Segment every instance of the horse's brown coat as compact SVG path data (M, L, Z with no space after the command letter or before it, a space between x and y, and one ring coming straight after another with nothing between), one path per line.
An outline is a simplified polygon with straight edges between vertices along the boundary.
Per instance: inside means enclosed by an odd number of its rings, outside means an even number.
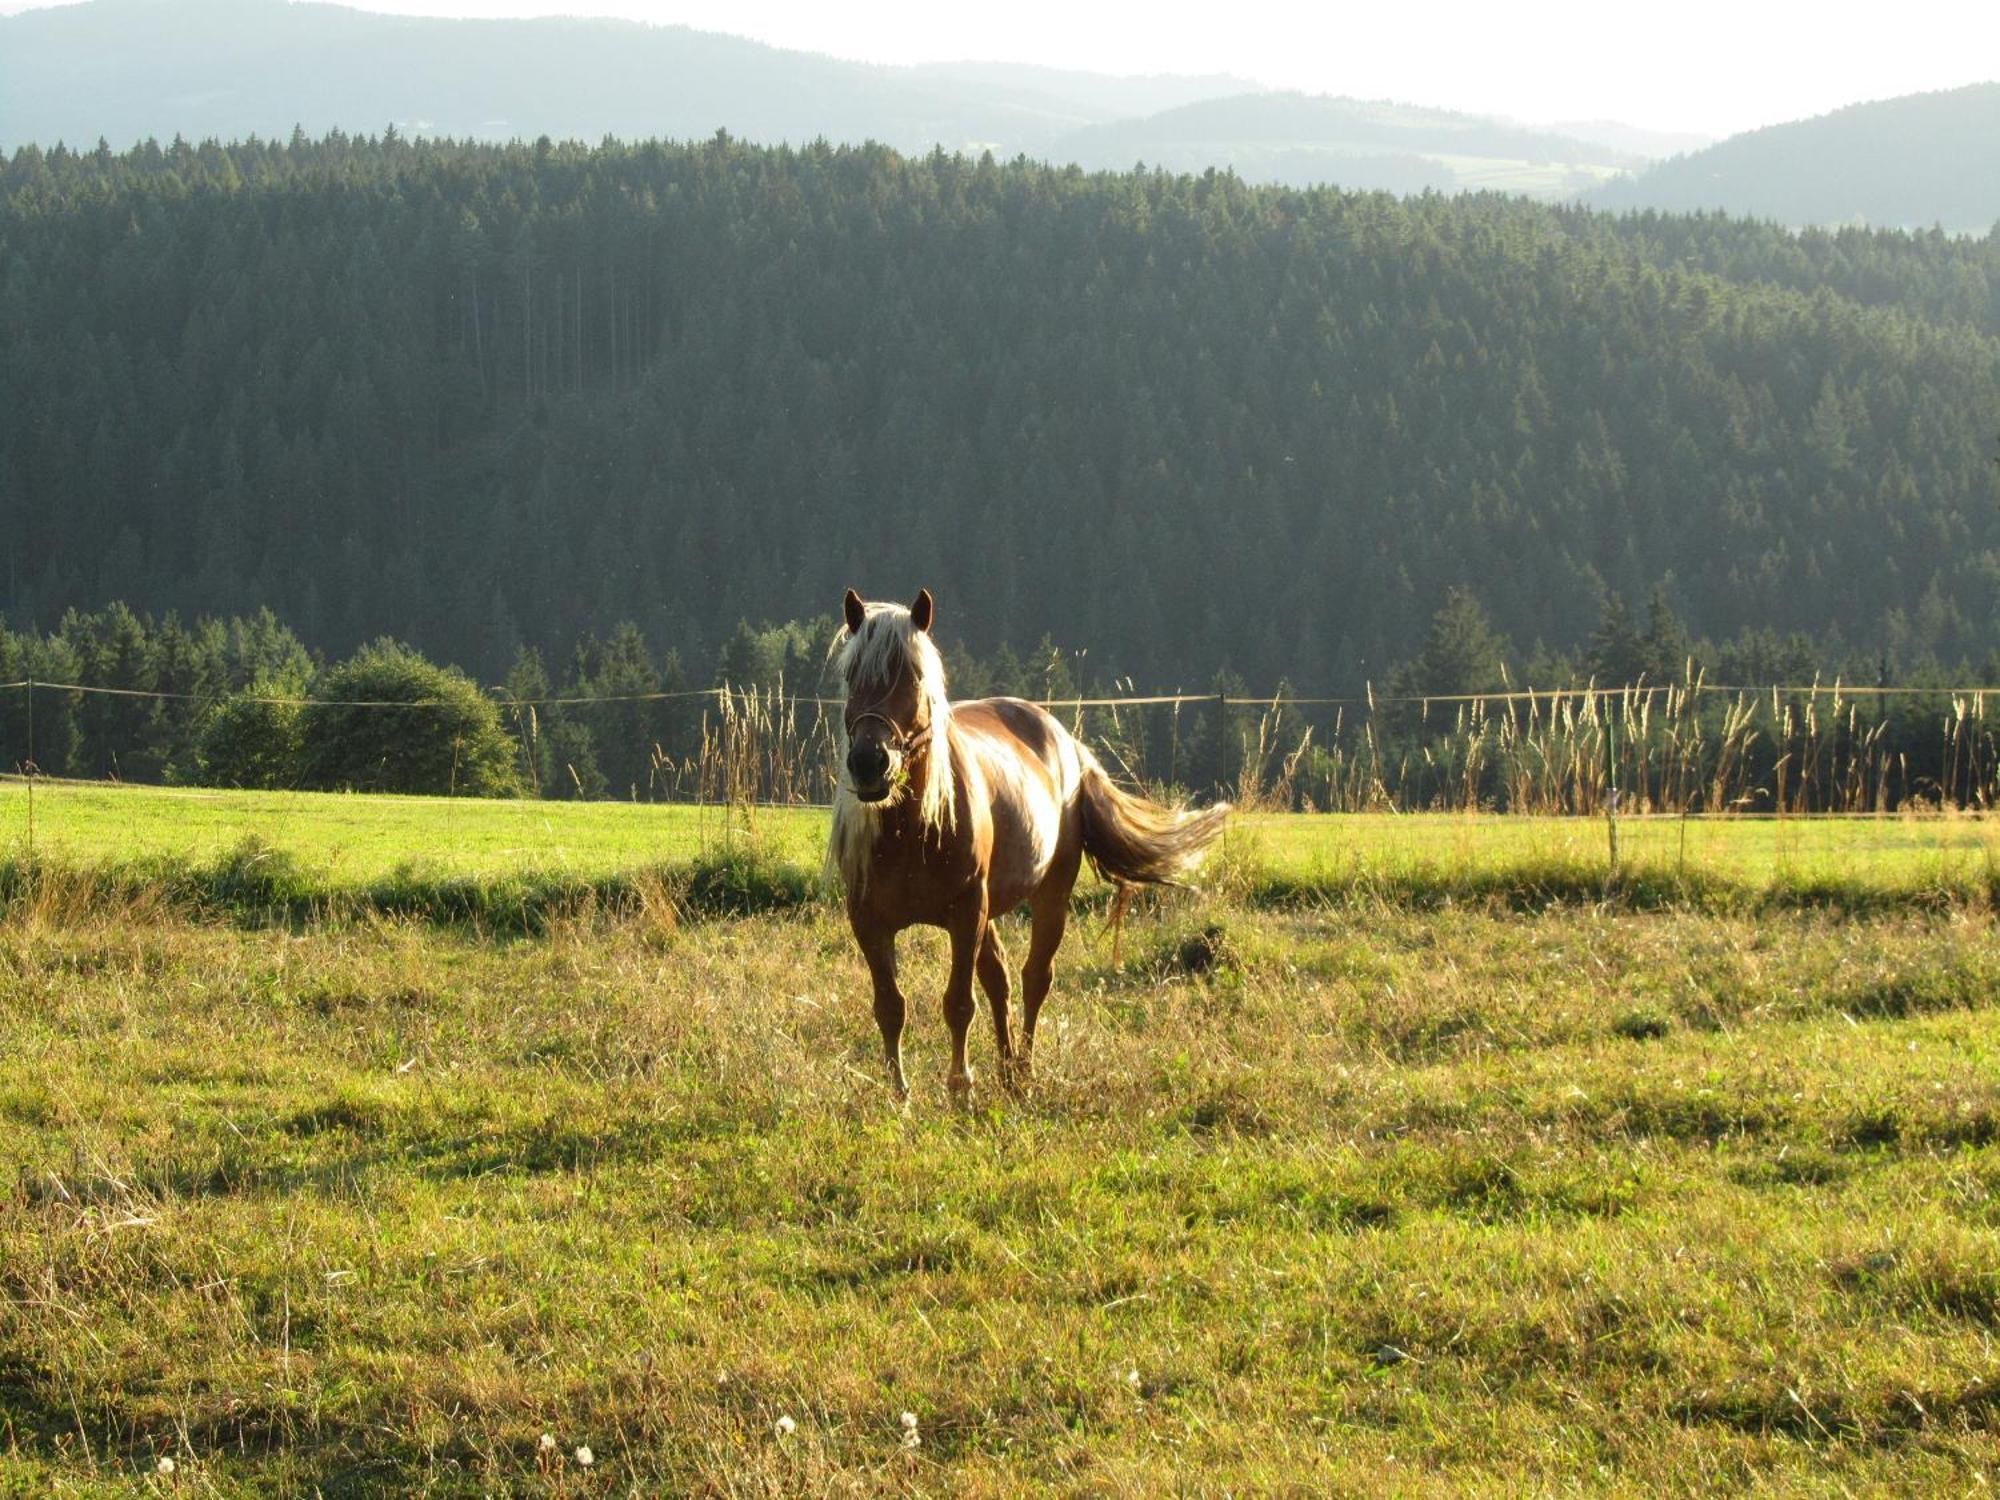
M945 706L935 653L916 648L895 671L856 673L853 652L841 657L851 678L844 722L851 738L832 834L849 920L874 982L874 1008L893 1089L906 1094L900 1044L908 1004L898 985L894 939L908 925L941 926L951 938L951 962L942 1007L953 1040L948 1086L961 1096L972 1083L966 1052L975 973L989 1000L1003 1079L1011 1082L1028 1068L1038 1015L1050 987L1053 957L1064 936L1071 892L1085 853L1120 883L1169 881L1192 865L1220 830L1226 806L1179 814L1116 789L1095 759L1046 710L1014 698L975 700ZM910 613L896 606L866 605L849 591L845 642L879 648L888 641L859 641L864 629L895 630L908 640L928 629L932 608L927 590ZM1008 964L992 919L1026 902L1032 915L1029 951L1022 967L1022 1026L1018 1053L1012 1037ZM873 772L885 763L886 799L865 805L853 791L856 765ZM949 756L950 805L925 815L923 793L942 770L938 756Z

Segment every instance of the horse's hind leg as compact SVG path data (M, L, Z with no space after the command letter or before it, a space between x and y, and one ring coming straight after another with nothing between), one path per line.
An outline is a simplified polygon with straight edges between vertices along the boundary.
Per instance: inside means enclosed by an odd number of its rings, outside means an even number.
M1024 1074L1031 1072L1034 1041L1039 1013L1051 987L1053 959L1065 935L1073 873L1070 880L1053 879L1044 883L1031 900L1031 930L1029 951L1022 969L1023 1010L1018 1066Z
M1005 953L995 924L989 920L978 953L976 964L977 977L988 998L1002 1080L1006 1084L1013 1084L1015 1059L1010 1027L1009 1006L1010 984Z

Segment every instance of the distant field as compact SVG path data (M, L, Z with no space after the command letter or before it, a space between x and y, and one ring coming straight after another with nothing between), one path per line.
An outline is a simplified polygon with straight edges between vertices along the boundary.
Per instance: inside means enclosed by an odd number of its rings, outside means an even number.
M828 814L822 809L758 809L750 816L682 805L506 801L165 789L43 782L36 789L35 852L77 866L161 859L202 862L224 857L250 840L290 855L309 879L335 890L360 888L399 874L427 879L495 879L531 873L590 881L694 862L748 846L770 864L806 876L818 870ZM1602 877L1609 861L1603 820L1450 815L1252 815L1231 820L1221 867L1256 889L1336 893L1357 889L1471 891L1552 881L1565 890ZM1620 826L1623 869L1669 891L1675 881L1752 893L1788 888L1870 891L1979 890L2000 881L2000 820L1960 817L1835 819L1626 819ZM0 785L0 851L26 851L26 787L12 779Z
M367 883L407 866L455 876L495 876L529 869L595 877L648 866L686 862L742 837L741 827L718 809L668 804L578 803L118 787L69 782L42 782L36 787L36 849L49 856L85 863L159 856L209 860L253 838L294 855L309 870L343 886ZM824 812L761 808L754 816L754 834L774 857L817 867L826 829ZM12 778L0 786L0 840L16 851L25 846L26 784Z
M1809 818L1623 818L1618 826L1622 863L1669 874L1678 870L1761 886L1777 880L1845 880L1888 885L1989 875L2000 861L2000 821L1970 817ZM1232 820L1230 839L1252 865L1272 877L1329 884L1356 874L1463 870L1505 864L1608 864L1608 827L1603 819L1440 815L1248 815Z
M1565 161L1530 161L1497 157L1432 154L1433 159L1452 170L1460 184L1468 189L1519 192L1553 197L1576 192L1579 179L1595 185L1621 176L1623 168L1594 163Z

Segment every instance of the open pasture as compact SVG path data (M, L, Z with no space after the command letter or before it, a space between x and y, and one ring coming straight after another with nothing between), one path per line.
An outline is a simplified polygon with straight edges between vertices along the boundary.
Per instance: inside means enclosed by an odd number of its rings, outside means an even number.
M35 789L34 856L70 868L196 869L229 860L247 846L281 857L305 890L365 900L373 887L431 882L494 883L523 878L616 885L642 871L669 871L728 857L753 857L763 869L805 883L819 873L828 815L822 809L486 800L149 788L42 780ZM1831 904L1990 902L2000 882L2000 824L1989 818L1950 815L1843 818L1627 818L1620 821L1621 875L1648 901ZM1608 828L1598 819L1447 814L1306 816L1251 813L1232 818L1222 855L1223 873L1236 894L1263 900L1364 897L1427 902L1499 898L1530 904L1606 894ZM27 783L0 779L0 851L19 859L30 852Z
M825 834L825 813L787 809L756 809L748 826L741 814L684 804L540 801L144 787L43 780L35 786L37 852L81 866L161 858L201 863L225 855L250 839L288 855L330 889L359 888L408 867L456 877L496 877L527 870L560 872L587 878L693 859L751 831L772 858L816 867ZM28 826L26 782L12 777L0 784L0 828L10 849L24 849Z
M1032 1088L1001 1093L980 1023L972 1111L945 1103L938 943L912 942L911 1107L898 1112L883 1086L861 964L829 906L694 922L672 908L554 917L531 939L368 912L276 925L193 919L140 884L83 894L18 883L0 934L0 1493L1005 1494L1619 1492L1963 1493L2000 1465L2000 946L1982 901L1735 910L1605 903L1410 903L1352 884L1338 900L1258 902L1256 862L1342 860L1355 819L1311 830L1250 818L1233 834L1222 896L1173 898L1134 915L1117 966L1099 915L1086 910L1061 958ZM297 816L269 842L374 880L386 841ZM400 804L383 816L546 817L584 848L591 819L694 819L688 811ZM1481 822L1531 863L1565 833ZM1441 820L1425 859L1478 862ZM167 797L118 792L133 828ZM437 857L484 858L471 831ZM1841 854L1864 874L1894 849Z

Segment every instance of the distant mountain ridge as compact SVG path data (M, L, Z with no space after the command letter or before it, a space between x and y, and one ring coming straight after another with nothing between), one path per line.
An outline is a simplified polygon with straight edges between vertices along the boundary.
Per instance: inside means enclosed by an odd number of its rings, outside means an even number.
M1065 135L1053 146L1056 158L1096 169L1125 170L1138 161L1183 172L1225 165L1250 181L1293 184L1334 183L1344 187L1404 192L1497 188L1547 197L1569 196L1641 163L1642 157L1609 146L1480 116L1399 103L1277 92L1196 101L1146 118L1097 123Z
M0 152L36 145L263 139L338 131L485 140L704 139L720 131L757 144L876 141L907 153L943 150L1122 171L1139 162L1175 171L1231 170L1251 182L1411 192L1500 190L1609 210L1724 211L1796 227L1865 224L1983 233L2000 219L2000 82L1882 101L1714 142L1598 120L1544 128L1438 108L1271 91L1230 75L1122 77L1020 63L964 62L895 67L852 62L715 33L611 19L468 20L387 15L316 0L87 0L0 17Z
M874 140L905 151L947 150L1123 170L1137 160L1178 170L1232 169L1249 180L1414 191L1494 188L1569 197L1641 162L1645 132L1594 124L1573 137L1441 109L1266 91L1231 75L1122 77L1018 63L964 62L894 67L849 62L713 33L605 19L459 20L384 15L311 0L90 0L0 19L0 149L59 141L85 149L101 138L120 149L145 139L287 139L292 131L372 133L392 123L404 134L480 139L704 139L719 130L755 143Z
M1090 124L1254 87L1234 77L1116 78L1055 69L978 64L896 68L844 61L714 33L609 19L461 20L381 15L332 4L255 0L93 0L0 19L0 147L64 142L86 148L102 138L121 148L148 138L285 138L292 130L374 132L391 123L403 132L485 139L705 138L720 129L757 142L876 141L903 149L1042 154L1058 136Z
M1773 220L1792 227L1866 225L1983 233L2000 221L2000 81L1853 105L1825 115L1744 133L1600 188L1585 197L1592 206L1618 210L1643 208L1670 212L1719 211Z

